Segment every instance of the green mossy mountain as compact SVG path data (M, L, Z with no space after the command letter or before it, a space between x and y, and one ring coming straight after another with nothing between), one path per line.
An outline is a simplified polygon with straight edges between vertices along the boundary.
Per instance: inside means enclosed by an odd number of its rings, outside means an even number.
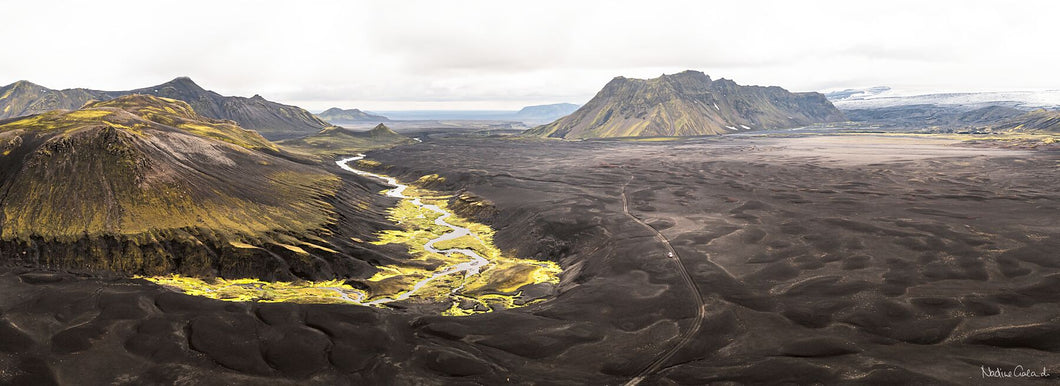
M527 135L573 139L580 138L711 135L750 130L798 127L818 123L843 121L845 116L821 94L816 92L792 93L779 87L742 86L725 79L713 80L702 72L686 71L653 79L633 79L618 77L609 82L594 98L573 113L554 122L528 130Z
M335 125L340 125L346 123L381 122L389 121L389 118L381 115L372 114L356 109L342 109L334 107L315 115L321 119Z
M369 150L389 147L404 144L415 143L413 139L395 132L381 123L368 131L355 131L336 126L328 127L313 135L300 138L285 140L278 142L281 146L291 151L315 155L325 158L334 158L338 156L346 156Z
M53 90L25 81L20 81L0 88L0 119L30 115L58 109L69 110L76 109L93 100L107 100L127 95L140 94L176 99L187 102L197 113L210 118L230 120L244 128L257 131L270 140L296 137L312 134L329 125L304 109L269 101L256 94L252 98L223 96L215 92L204 89L187 77L181 77L156 86L126 91L102 91L78 88L62 90Z
M1060 111L1040 109L1038 109L1010 119L996 125L992 129L995 131L1043 131L1055 133L1060 133Z
M129 274L181 273L185 275L290 279L295 275L313 278L344 273L321 259L339 253L326 239L339 216L333 199L343 182L338 176L283 151L256 133L229 122L201 116L186 102L143 95L133 95L100 102L92 102L77 110L59 110L0 122L0 261L39 265L47 267L114 271Z

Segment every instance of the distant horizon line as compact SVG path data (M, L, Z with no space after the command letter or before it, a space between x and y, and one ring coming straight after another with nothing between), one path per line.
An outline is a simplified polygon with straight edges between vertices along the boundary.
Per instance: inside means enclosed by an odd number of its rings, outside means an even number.
M460 99L444 100L390 100L372 101L307 100L296 98L285 98L282 93L275 93L259 90L246 97L247 92L219 90L203 86L187 75L179 75L161 83L138 88L148 88L186 79L203 89L225 96L251 98L257 96L279 103L303 108L315 115L330 108L355 109L371 113L405 113L416 112L420 113L443 112L478 113L500 113L517 111L523 107L563 104L583 105L591 99L599 89L583 98L585 102L577 103L568 101L552 102L520 102L509 100L485 100L480 97L469 100ZM943 88L931 88L912 86L891 86L878 84L873 86L853 87L848 86L832 87L815 90L798 91L788 90L795 92L816 92L824 94L853 90L864 90L880 87L887 87L886 97L912 97L930 95L1006 93L1033 93L1060 92L1058 88L1010 88L1002 89L992 88L960 91ZM376 104L461 104L466 105L498 103L516 107L498 108L439 108L435 107L419 108L365 108L360 106ZM0 86L8 86L21 82L26 82L52 90L86 89L90 90L109 91L107 87L97 89L83 86L59 88L53 88L29 79L19 79ZM272 94L276 96L267 97L262 94ZM730 79L722 76L716 79ZM748 83L747 86L759 86ZM704 72L697 70L685 70L690 71ZM784 85L776 85L786 89Z

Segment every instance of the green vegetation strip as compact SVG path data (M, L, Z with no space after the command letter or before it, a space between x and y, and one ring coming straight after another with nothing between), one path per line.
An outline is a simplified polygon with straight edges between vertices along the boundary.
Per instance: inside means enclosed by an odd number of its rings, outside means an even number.
M472 258L459 252L439 253L428 251L425 244L453 230L435 222L442 214L414 203L417 199L424 204L435 205L446 212L453 213L448 207L449 196L420 187L411 186L404 191L405 198L388 211L389 216L401 229L380 232L371 243L376 245L395 244L404 245L413 259L403 264L377 266L378 272L363 282L369 290L357 289L340 280L317 282L267 282L255 279L200 279L176 275L145 277L150 281L192 295L230 301L255 302L338 303L380 306L406 295L409 302L440 303L449 302L450 306L443 315L461 316L523 306L540 300L523 298L522 289L530 285L546 283L558 284L561 268L553 262L508 257L493 244L494 230L488 226L454 215L444 219L447 223L470 230L469 234L455 239L437 242L434 246L437 250L468 249L488 260L489 264L475 272L435 276L439 272L468 261ZM437 175L430 175L418 180L418 184L438 179ZM360 167L379 166L361 161Z

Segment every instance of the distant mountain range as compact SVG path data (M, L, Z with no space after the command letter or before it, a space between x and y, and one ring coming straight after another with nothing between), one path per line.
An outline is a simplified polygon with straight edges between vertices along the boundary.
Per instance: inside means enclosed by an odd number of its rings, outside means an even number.
M364 112L358 109L342 109L334 107L315 115L319 118L334 125L338 125L352 123L379 122L390 121L387 117Z
M329 127L309 136L284 140L277 142L282 146L293 151L320 156L331 159L337 156L354 154L363 151L403 144L414 143L413 139L395 132L385 125L381 123L367 131L355 131L336 126Z
M826 92L822 94L831 101L861 99L881 94L891 90L891 88L886 86L877 86L863 89L847 89L839 91Z
M530 125L546 123L567 115L578 109L579 105L568 103L551 104L527 106L517 111L495 110L417 110L395 111L382 111L378 113L395 120L473 120L496 121L510 121L521 122Z
M918 105L955 106L970 110L988 106L999 106L1015 108L1027 111L1039 108L1053 108L1060 107L1060 90L1035 91L987 92L952 93L944 93L913 95L899 95L889 87L883 86L861 89L853 89L824 93L835 106L843 110L884 108L888 107Z
M263 136L271 140L302 136L312 134L330 125L307 111L298 107L269 101L258 95L249 98L224 96L204 89L187 77L180 77L157 86L125 91L102 91L79 88L75 89L55 90L43 87L27 81L19 81L0 88L0 119L36 114L58 109L74 110L93 100L107 100L131 94L139 94L170 98L186 102L199 114L210 118L231 120L243 127L257 131Z
M921 104L915 105L843 110L850 121L868 123L881 126L902 127L935 127L952 128L989 125L1008 119L1023 115L1026 111L1010 107L998 106L988 106L971 109L942 105Z
M1031 118L1023 116L1033 109L1060 109L1060 91L1014 92L946 93L903 96L895 94L889 87L880 86L864 89L849 89L824 94L853 121L883 126L914 127L965 128L999 126L1017 126L1008 123Z
M554 104L527 106L515 113L516 119L527 123L542 122L548 122L569 115L578 109L580 105L568 103L559 103Z
M791 93L779 87L742 86L725 79L713 80L703 72L686 71L653 79L633 79L618 77L611 81L591 100L572 114L551 123L527 131L527 135L568 138L713 135L760 129L789 128L819 123L845 121L844 116L821 94L813 92L803 93Z

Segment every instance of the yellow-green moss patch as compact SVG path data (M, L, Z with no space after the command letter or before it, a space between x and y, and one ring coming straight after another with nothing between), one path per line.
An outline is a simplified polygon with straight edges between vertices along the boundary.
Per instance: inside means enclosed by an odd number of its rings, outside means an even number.
M381 265L373 276L363 281L368 290L363 292L338 281L321 282L269 283L253 279L225 280L205 280L175 276L152 277L147 279L159 284L179 289L189 294L231 301L286 301L310 303L341 302L381 306L390 301L405 300L416 302L452 302L443 315L459 316L523 306L534 302L522 298L522 287L543 283L558 284L561 268L554 262L515 258L507 255L493 244L494 230L488 226L452 214L443 220L447 223L468 229L471 233L454 239L435 242L432 246L444 253L432 252L425 247L429 242L452 231L450 227L436 223L442 213L414 204L415 199L437 206L443 211L450 213L445 194L420 187L405 189L406 198L388 211L389 219L401 228L379 232L371 243L379 245L396 244L405 246L412 259L399 264ZM460 271L449 274L441 274L457 265L470 261L473 257L453 249L469 249L489 262L476 273L466 274ZM276 244L293 251L305 253L304 249L292 245ZM418 181L424 183L441 179L430 175ZM232 246L243 248L255 246L233 241ZM304 246L324 248L304 242Z
M246 302L286 302L309 303L347 303L353 300L361 300L364 296L364 292L354 288L339 280L315 282L267 282L254 279L205 279L175 275L144 277L144 279L166 287L178 290L186 294L220 300Z

